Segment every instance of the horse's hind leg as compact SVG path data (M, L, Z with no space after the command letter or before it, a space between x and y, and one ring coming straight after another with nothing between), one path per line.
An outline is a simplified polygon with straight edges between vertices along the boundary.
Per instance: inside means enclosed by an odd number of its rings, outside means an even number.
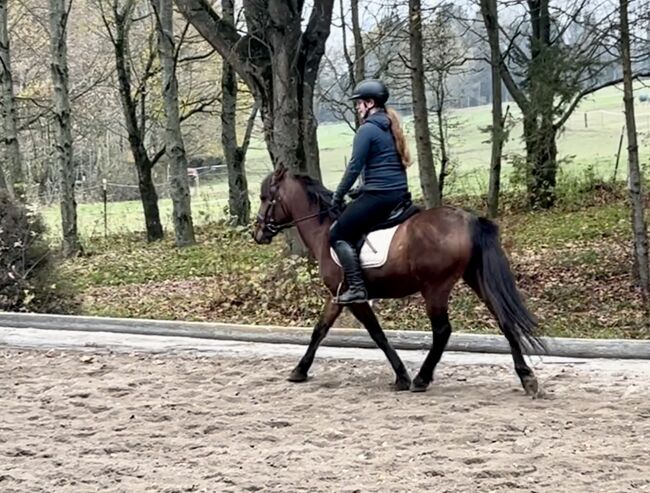
M494 317L499 323L500 329L505 336L509 343L516 373L519 377L526 394L534 397L538 396L540 391L537 379L533 371L527 364L524 358L521 345L514 332L514 328L508 324L503 324L499 321L495 311L488 300L482 294L478 283L474 275L466 274L464 278L466 282L475 292L488 308Z
M411 386L411 391L416 392L424 392L433 379L433 375L436 365L440 360L450 337L452 330L448 317L448 306L449 290L425 290L423 293L426 303L426 309L431 323L433 335L433 343L417 376L415 377Z
M519 377L526 394L533 397L537 397L540 391L537 379L532 369L526 363L522 352L521 345L513 334L512 328L508 327L501 327L502 331L509 342L516 372Z
M411 381L408 371L399 356L386 337L372 309L368 303L359 303L355 304L347 305L353 314L364 326L373 340L384 353L389 361L396 375L396 379L395 386L396 390L409 390Z
M320 344L327 334L329 330L342 311L342 306L332 302L332 300L328 299L323 310L318 322L314 328L308 348L296 367L293 370L288 378L289 381L296 382L302 382L308 379L308 372L313 362L317 350Z

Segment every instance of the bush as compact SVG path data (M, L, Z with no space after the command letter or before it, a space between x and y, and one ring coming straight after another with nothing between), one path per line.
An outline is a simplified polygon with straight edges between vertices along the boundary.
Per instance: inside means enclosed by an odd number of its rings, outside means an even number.
M59 313L68 313L76 311L77 306L68 288L58 277L55 267L55 258L44 237L45 229L39 216L27 206L18 203L10 199L4 191L0 191L0 311L25 311Z

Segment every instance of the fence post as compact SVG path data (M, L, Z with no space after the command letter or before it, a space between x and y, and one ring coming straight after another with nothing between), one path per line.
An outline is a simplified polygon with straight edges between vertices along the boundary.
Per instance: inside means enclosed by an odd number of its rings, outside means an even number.
M624 136L625 129L625 125L623 125L621 131L619 143L618 148L615 165L612 182L615 184L616 182L617 173L619 165L620 158Z
M107 237L107 180L103 178L102 182L103 194L102 192L103 198L103 202L104 222L104 235L106 239Z

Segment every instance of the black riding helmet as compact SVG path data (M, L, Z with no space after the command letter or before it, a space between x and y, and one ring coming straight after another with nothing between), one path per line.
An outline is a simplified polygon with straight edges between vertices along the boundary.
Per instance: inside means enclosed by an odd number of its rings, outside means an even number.
M389 91L386 85L380 79L367 79L357 84L350 99L350 100L367 99L374 100L378 106L383 107L389 98Z

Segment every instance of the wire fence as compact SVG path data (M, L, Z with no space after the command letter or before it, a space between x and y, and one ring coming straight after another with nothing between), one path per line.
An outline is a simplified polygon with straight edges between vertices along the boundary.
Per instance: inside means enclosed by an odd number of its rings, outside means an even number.
M122 183L107 180L99 184L77 183L75 191L77 202L77 219L80 235L84 238L102 237L114 234L143 231L145 227L144 213L138 184ZM192 213L194 224L201 225L226 218L229 198L227 177L209 170L196 177L190 176L190 189ZM39 208L48 228L49 235L53 240L61 237L61 222L58 190L34 196L33 201L42 204ZM158 198L158 207L163 228L167 230L173 227L173 207L170 180L175 177L170 175L166 181L154 183ZM249 198L252 208L258 206L259 189L258 185L268 172L254 171L246 174L249 181Z

